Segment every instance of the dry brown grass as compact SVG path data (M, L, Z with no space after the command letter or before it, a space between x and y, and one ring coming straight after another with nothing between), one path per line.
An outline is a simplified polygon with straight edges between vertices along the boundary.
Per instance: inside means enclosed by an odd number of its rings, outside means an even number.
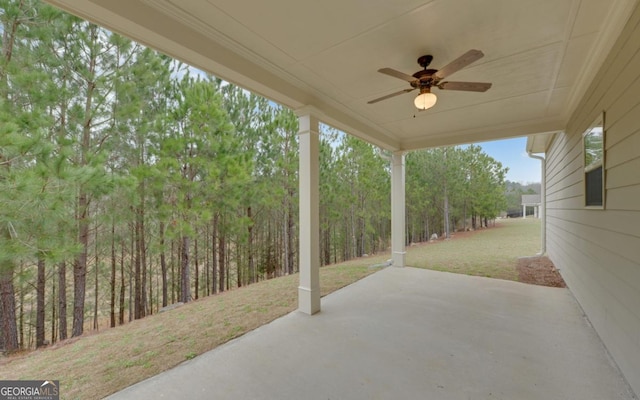
M0 379L9 380L34 379L60 380L61 397L67 399L94 399L101 398L177 365L294 310L297 306L298 274L266 281L192 302L170 311L130 323L126 325L65 341L49 348L7 358L0 362ZM334 266L329 266L321 268L321 291L323 296L375 272L367 267L389 257L380 256L361 259Z

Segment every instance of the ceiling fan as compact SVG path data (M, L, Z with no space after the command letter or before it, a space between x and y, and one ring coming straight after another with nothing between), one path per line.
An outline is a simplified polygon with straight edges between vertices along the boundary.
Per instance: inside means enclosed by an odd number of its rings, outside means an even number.
M435 69L427 69L433 59L433 55L425 55L418 58L417 63L424 68L411 76L391 68L383 68L378 70L378 72L409 82L411 88L406 89L369 101L368 104L372 104L401 94L410 92L418 88L420 93L415 99L414 104L420 110L425 110L434 106L437 100L436 94L431 93L431 87L436 87L442 90L457 90L462 91L485 92L493 85L491 83L448 81L443 81L443 79L485 56L480 50L470 50L438 71Z

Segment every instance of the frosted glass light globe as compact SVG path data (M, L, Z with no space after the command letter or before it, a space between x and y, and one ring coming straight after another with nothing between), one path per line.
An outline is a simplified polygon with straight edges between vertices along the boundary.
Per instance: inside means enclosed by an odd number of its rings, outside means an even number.
M429 92L425 92L420 94L415 98L414 103L416 107L421 110L425 110L431 108L436 104L437 98L435 94Z

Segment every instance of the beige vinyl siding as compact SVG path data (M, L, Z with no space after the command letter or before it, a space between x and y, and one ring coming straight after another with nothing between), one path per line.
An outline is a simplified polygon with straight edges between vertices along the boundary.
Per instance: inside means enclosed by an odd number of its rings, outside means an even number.
M558 268L615 361L636 393L640 395L640 11L637 7L632 16L592 84L570 119L565 133L557 134L547 151L547 249L550 257ZM584 206L584 175L582 134L603 110L605 114L605 210L589 209Z

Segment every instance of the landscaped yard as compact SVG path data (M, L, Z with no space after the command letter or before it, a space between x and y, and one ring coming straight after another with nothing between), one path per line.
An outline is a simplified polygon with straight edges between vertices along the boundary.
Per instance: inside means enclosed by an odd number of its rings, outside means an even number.
M541 250L540 233L540 219L523 219L519 218L498 220L495 228L482 229L472 232L465 232L453 233L451 240L440 240L433 242L415 245L409 248L406 259L407 265L414 267L502 279L518 281L518 273L515 268L519 257L533 256Z
M262 282L196 301L167 312L150 317L116 328L70 340L45 349L0 360L0 379L47 379L60 381L62 399L84 399L101 398L198 355L294 310L297 305L298 274ZM539 238L540 224L538 220L501 220L496 227L472 232L455 234L453 239L408 247L407 262L410 266L506 279L518 280L516 265L518 256L532 256L540 250ZM321 294L325 295L377 271L368 266L381 263L390 257L388 253L321 268Z

